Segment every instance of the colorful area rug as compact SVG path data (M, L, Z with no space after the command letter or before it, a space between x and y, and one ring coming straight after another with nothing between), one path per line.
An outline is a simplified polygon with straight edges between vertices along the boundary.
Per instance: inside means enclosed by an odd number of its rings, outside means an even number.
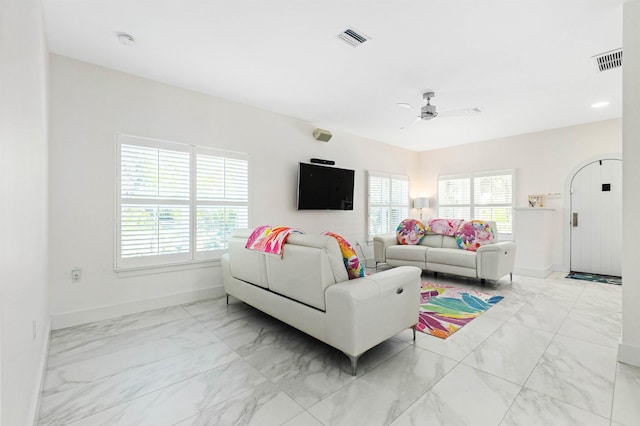
M431 283L423 282L422 287L419 320L415 330L444 339L448 337L503 299L503 296L496 296L469 289L464 289Z
M621 277L605 275L576 272L571 271L566 277L567 278L588 281L603 283L613 284L618 285L622 285L622 279Z

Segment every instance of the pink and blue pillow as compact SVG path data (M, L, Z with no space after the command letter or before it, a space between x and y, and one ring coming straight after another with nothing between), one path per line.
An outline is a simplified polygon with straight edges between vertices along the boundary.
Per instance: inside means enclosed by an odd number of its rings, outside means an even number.
M337 241L340 248L349 279L354 279L364 277L365 275L364 265L360 261L354 248L340 235L330 232L323 232L323 235L331 236Z
M487 222L480 220L474 220L470 221L466 221L461 224L455 233L456 241L460 248L471 251L477 251L477 249L483 245L490 243L494 240L494 233L492 228Z

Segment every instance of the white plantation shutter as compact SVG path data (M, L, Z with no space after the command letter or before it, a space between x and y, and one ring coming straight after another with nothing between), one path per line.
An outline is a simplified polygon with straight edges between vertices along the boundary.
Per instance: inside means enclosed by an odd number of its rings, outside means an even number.
M514 170L499 171L450 176L441 176L438 180L438 216L442 218L463 219L468 220L475 219L496 221L499 234L512 234L513 224L512 210L513 211Z
M399 222L408 217L409 207L409 177L370 171L368 174L368 239L372 240L374 235L379 235L394 232Z
M248 157L243 154L201 149L194 146L148 139L126 135L118 135L117 218L116 269L186 262L214 257L216 250L226 249L231 228L248 226Z
M496 174L480 175L474 176L474 192L475 218L485 220L496 221L499 234L512 234L513 190L513 172L492 172Z
M213 256L216 250L226 249L228 240L234 228L248 228L248 158L241 156L237 158L228 158L229 153L218 153L214 151L199 148L197 156L197 215L196 238L196 257L200 258Z

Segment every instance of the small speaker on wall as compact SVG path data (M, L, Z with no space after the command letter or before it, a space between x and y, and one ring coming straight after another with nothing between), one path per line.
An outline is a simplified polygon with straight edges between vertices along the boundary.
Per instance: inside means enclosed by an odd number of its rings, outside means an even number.
M335 161L331 160L327 160L315 158L313 158L309 160L311 161L309 162L313 163L327 165L335 165Z
M331 139L332 135L333 134L329 131L324 129L316 128L313 132L313 136L316 140L320 141L327 142Z

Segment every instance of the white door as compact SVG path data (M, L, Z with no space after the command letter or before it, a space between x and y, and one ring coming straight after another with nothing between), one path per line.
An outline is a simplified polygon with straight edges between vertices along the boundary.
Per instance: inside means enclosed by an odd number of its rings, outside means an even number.
M608 159L593 162L580 169L572 179L571 191L571 271L617 276L621 276L622 238L622 160Z

